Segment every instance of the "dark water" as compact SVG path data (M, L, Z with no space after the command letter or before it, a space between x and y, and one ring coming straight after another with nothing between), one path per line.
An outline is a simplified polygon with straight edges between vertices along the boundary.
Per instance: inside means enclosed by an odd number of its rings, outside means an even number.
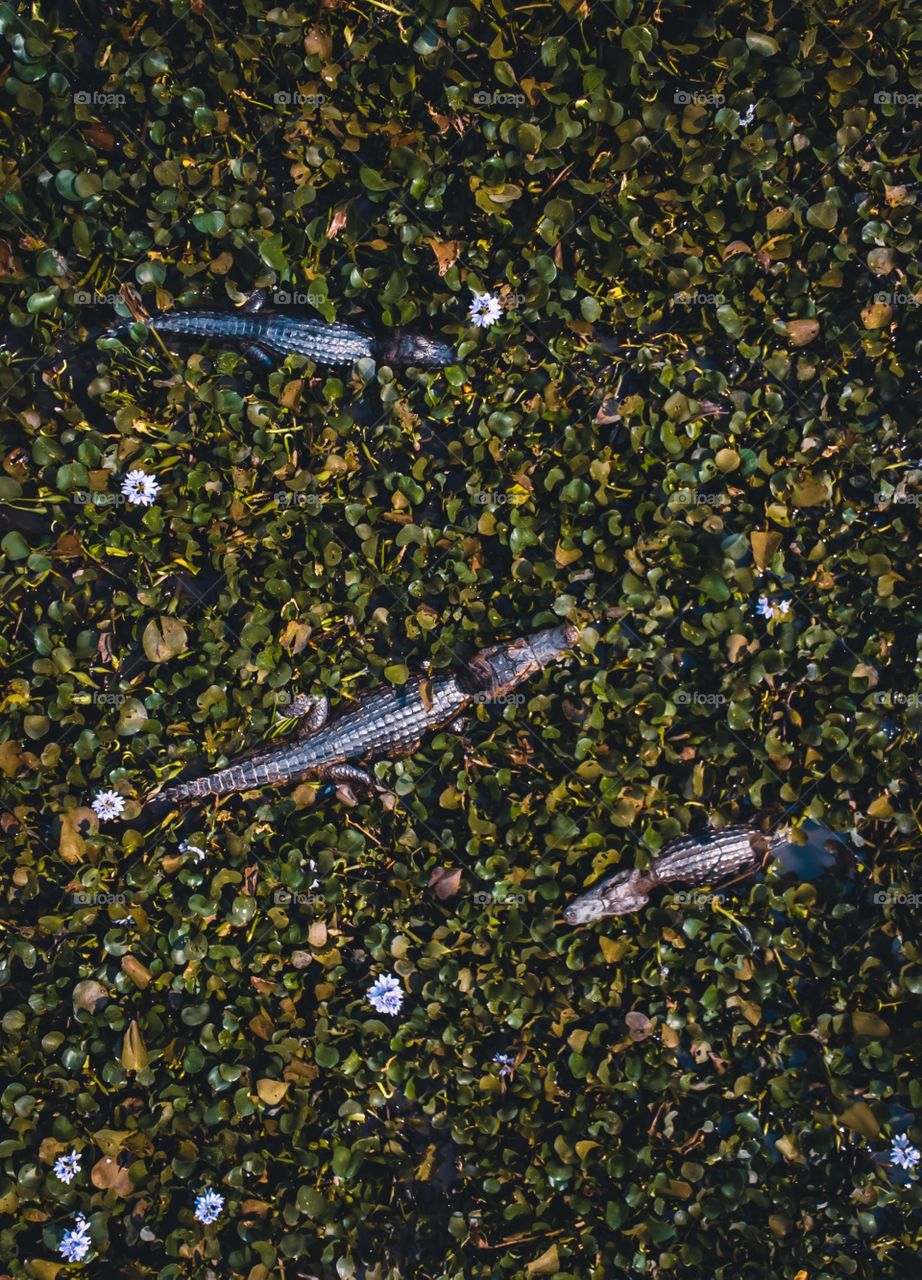
M806 844L785 843L776 853L776 859L785 872L794 876L799 880L808 881L817 879L825 873L848 875L853 873L855 866L854 848L847 836L813 821L808 821L801 827L801 833L807 836Z

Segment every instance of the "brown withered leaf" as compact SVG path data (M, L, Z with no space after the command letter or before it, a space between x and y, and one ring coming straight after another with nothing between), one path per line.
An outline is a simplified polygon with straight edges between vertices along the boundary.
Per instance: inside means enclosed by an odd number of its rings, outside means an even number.
M457 894L459 890L462 874L461 869L455 868L450 869L442 867L436 867L432 872L429 879L428 886L434 889L436 896L443 901Z
M427 242L432 249L437 261L439 276L444 276L449 267L457 260L460 250L460 241L455 240L441 241L433 237L428 237Z

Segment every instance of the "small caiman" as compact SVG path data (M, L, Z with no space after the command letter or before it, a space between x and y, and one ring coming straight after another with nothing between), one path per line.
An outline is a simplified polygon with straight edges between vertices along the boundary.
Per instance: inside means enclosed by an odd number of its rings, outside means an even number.
M426 366L447 366L455 360L452 348L443 340L396 329L381 338L364 330L298 313L265 308L266 292L261 290L250 296L246 304L237 310L202 309L168 311L152 318L148 323L158 334L185 339L212 339L242 347L248 356L270 367L292 354L302 355L320 365L347 366L365 357L381 363ZM125 324L108 329L102 336L118 336L126 331Z
M579 629L565 624L481 650L463 667L432 675L414 674L403 686L382 688L359 699L355 706L328 722L329 705L325 697L298 696L287 710L287 715L303 719L303 729L292 742L247 757L207 776L173 786L151 796L148 800L179 802L313 778L370 788L374 781L361 765L378 758L396 759L410 755L420 747L424 734L447 727L460 732L465 712L474 704L503 696L533 674L559 659L578 642Z
M715 884L743 874L755 872L768 854L775 852L790 839L787 828L766 836L752 827L729 826L724 828L709 830L699 835L686 835L670 841L644 871L634 868L616 873L601 880L567 906L563 915L568 924L585 924L613 915L623 915L640 910L647 904L650 892L658 886Z

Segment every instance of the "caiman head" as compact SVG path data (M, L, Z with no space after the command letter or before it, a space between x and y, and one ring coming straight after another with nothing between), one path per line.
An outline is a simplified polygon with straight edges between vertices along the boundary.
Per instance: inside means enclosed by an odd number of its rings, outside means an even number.
M647 904L650 890L654 885L654 879L635 868L614 875L599 882L568 905L564 913L564 918L568 924L587 924L608 916L628 914L639 910Z
M455 360L455 354L451 346L442 340L424 335L404 332L398 328L383 338L380 344L379 358L382 363L391 363L403 365L416 365L424 367L443 367L453 364Z
M486 700L495 699L507 693L534 674L563 657L566 652L575 646L579 638L579 629L571 625L565 624L483 649L469 662L466 675L471 688Z

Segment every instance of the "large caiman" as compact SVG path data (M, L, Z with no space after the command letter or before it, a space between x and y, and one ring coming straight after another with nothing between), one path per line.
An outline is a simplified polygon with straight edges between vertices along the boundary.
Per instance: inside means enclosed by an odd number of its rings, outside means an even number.
M241 347L247 356L267 366L273 366L292 354L302 355L322 366L349 366L359 359L371 359L379 363L433 367L447 366L454 361L451 345L440 339L395 329L380 336L361 328L356 328L291 311L266 308L267 297L264 291L258 291L238 310L198 309L168 311L151 318L147 323L158 334L184 340L209 339ZM102 336L120 336L129 326L123 324L106 330Z
M608 916L623 915L641 910L647 903L652 890L660 886L717 884L740 875L754 873L766 857L780 849L789 839L789 829L783 829L767 835L747 826L728 826L695 835L685 835L667 843L646 869L631 868L604 878L570 903L564 911L564 918L568 924L587 924Z
M328 722L329 707L326 697L298 696L287 710L287 715L303 718L303 727L295 740L243 759L209 775L172 786L147 798L151 801L181 802L314 778L344 785L371 788L374 780L362 766L375 759L397 759L413 754L421 745L424 735L447 727L460 732L465 712L474 704L503 696L532 675L561 658L578 642L578 628L565 624L481 650L465 666L432 675L414 674L403 686L382 688L359 699L352 708Z

